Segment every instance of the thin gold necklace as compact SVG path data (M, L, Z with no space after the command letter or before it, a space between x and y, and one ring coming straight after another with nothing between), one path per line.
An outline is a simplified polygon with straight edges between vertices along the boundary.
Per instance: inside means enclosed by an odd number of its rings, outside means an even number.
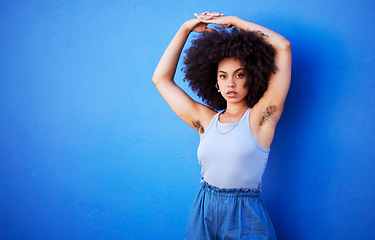
M219 131L218 125L220 114L221 114L223 113L219 113L216 123L216 127L217 131L220 135L225 135L229 133L237 126L239 122L242 118L246 111L241 115L241 116L240 118L231 129L227 132L223 133ZM241 108L242 109L245 107Z

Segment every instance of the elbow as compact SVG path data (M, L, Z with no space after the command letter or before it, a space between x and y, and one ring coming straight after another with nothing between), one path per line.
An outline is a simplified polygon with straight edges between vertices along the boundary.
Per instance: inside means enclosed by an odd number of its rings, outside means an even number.
M160 81L160 77L159 77L154 74L152 78L152 83L156 86Z
M285 40L285 41L283 45L283 49L288 50L292 49L291 48L291 42L286 39Z
M156 79L153 75L152 80L152 82L155 86L157 83L157 77Z
M290 51L291 47L291 45L290 41L286 40L288 39L283 38L283 39L280 43L278 47L280 50L289 51Z
M172 82L174 82L173 79L173 77L167 75L159 74L154 74L152 77L151 82L152 80L152 82L156 87L161 84Z

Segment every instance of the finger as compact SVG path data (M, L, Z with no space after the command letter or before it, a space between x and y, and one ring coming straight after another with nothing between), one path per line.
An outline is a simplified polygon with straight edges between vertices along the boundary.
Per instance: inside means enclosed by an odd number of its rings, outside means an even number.
M205 15L210 15L216 17L224 16L226 15L221 13L215 12L211 12L213 13L208 13Z
M213 20L213 17L211 16L201 16L197 15L196 17L202 22L206 22L205 23L208 21Z
M211 15L216 16L220 16L221 14L216 12L212 12L214 13L211 13Z
M221 16L219 14L215 13L207 12L205 12L198 15L202 18L212 16L210 17L214 17Z
M201 16L196 13L194 13L195 18L196 17L201 21L202 21L204 20L200 17Z
M203 13L201 14L194 13L194 16L198 18L198 19L202 21L205 20L212 19L213 17L212 15L208 14L204 15Z

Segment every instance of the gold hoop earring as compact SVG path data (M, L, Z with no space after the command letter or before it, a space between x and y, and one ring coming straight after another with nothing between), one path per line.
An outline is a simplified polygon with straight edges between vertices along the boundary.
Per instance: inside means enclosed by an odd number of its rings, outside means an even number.
M218 90L219 93L220 91L218 84L219 83L216 83L215 88L219 89Z

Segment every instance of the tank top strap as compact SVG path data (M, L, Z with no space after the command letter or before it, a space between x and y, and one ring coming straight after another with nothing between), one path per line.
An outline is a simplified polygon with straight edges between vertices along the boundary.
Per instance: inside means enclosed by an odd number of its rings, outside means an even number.
M244 119L247 120L248 123L250 118L250 113L252 108L249 107L246 111L244 115Z

